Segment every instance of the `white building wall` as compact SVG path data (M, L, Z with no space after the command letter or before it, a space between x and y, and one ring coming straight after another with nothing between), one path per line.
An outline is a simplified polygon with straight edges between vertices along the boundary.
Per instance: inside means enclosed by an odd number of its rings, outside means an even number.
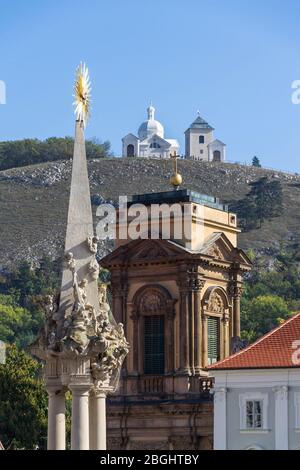
M127 157L127 151L128 145L133 145L134 147L134 157L139 156L139 139L135 136L133 134L129 134L122 139L122 155L123 157Z
M226 157L226 146L219 141L218 140L214 140L209 144L208 149L209 158L208 159L209 161L213 161L214 159L214 153L215 151L219 151L221 156L221 161L225 161Z
M208 146L214 139L213 134L213 130L208 129L204 129L190 128L185 132L186 138L186 157L190 157L201 160L208 161L209 159L208 150ZM199 137L204 135L204 144L199 144Z
M214 420L214 449L226 448L227 450L258 449L277 450L290 449L300 449L300 369L272 369L256 370L215 371L211 374L215 376L215 389L218 394L221 389L226 389L226 413L217 399L215 399ZM252 397L265 400L267 417L265 419L265 428L256 430L242 429L241 418L241 403L246 394Z

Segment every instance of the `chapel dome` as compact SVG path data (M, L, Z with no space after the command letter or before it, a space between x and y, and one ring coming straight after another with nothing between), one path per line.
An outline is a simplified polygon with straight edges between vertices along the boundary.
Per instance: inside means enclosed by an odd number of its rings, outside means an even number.
M164 138L164 128L160 122L154 119L155 108L151 105L147 108L148 118L145 122L143 122L139 128L138 132L138 136L141 141L150 137L155 134L162 138Z

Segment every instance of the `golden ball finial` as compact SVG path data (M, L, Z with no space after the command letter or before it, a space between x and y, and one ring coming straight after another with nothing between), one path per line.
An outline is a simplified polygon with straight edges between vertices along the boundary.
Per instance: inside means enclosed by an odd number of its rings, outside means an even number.
M170 183L176 188L182 184L182 176L178 173L176 173L172 175L170 179Z
M175 189L179 189L178 188L182 183L182 176L178 173L177 168L177 160L178 156L176 155L176 151L174 151L174 155L170 154L171 159L172 157L173 163L173 170L174 168L173 174L170 179L170 184L172 184Z

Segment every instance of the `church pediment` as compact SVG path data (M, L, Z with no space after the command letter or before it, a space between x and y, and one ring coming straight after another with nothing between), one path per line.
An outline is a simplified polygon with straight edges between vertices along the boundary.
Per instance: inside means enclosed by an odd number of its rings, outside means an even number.
M147 146L151 145L151 143L155 142L159 144L162 147L168 148L171 147L171 143L167 140L163 138L156 134L155 134L150 137L142 141L141 142L141 146Z
M176 248L167 246L167 243L164 243L164 240L147 240L141 245L140 249L135 252L131 258L132 260L141 259L147 259L152 260L156 258L167 258L181 254L181 250Z
M226 236L222 233L215 233L203 246L199 251L192 251L180 245L174 241L159 239L155 240L151 239L140 239L131 241L119 247L101 260L101 265L105 266L120 265L124 263L132 262L136 263L153 262L157 260L162 260L166 261L182 257L191 259L195 258L204 257L209 259L213 262L220 263L238 263L246 266L250 266L251 262L243 251L234 247Z
M220 232L221 233L216 233L208 240L204 244L201 250L201 254L207 255L217 261L236 262L244 264L251 265L251 262L245 253L241 250L233 246L229 239L227 238L225 234Z
M134 262L147 260L150 262L157 259L167 258L168 259L182 255L187 255L187 251L182 247L174 243L167 240L162 240L139 239L130 242L117 248L116 250L105 257L100 263L104 265L109 265L117 262L130 261Z

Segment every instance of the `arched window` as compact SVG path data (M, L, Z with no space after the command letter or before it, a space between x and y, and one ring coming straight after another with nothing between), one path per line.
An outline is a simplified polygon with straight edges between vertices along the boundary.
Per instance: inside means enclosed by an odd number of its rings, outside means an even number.
M229 327L230 316L228 299L227 294L224 289L218 286L213 286L208 288L204 294L202 302L204 316L203 327L203 339L206 346L203 358L203 364L210 365L222 359L228 355L230 346Z
M200 135L199 138L199 144L204 144L205 143L205 139L204 135Z
M152 285L146 285L139 289L134 296L132 313L133 323L133 366L135 371L142 375L160 375L165 373L174 371L174 314L175 316L174 304L177 302L163 286L150 284Z
M134 146L133 144L129 144L127 147L127 157L134 157Z

